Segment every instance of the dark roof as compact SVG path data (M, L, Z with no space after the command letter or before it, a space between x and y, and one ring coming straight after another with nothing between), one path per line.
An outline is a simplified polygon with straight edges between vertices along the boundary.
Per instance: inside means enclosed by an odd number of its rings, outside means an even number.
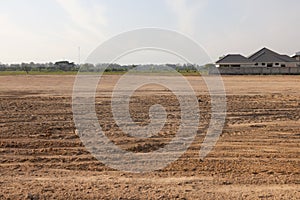
M295 58L300 56L300 52L298 52L292 57Z
M54 65L75 65L74 62L64 61L59 61L54 63L56 64Z
M235 64L248 63L253 63L252 61L245 57L239 54L230 54L222 58L218 61L215 63L220 64L233 64L237 63Z
M263 48L248 58L254 62L298 62L295 59L290 57L286 55L281 55L269 49L265 48Z

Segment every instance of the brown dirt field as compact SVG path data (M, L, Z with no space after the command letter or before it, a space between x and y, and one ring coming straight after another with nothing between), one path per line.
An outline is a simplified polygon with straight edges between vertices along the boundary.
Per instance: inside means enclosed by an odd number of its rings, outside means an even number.
M74 76L51 76L0 76L0 199L300 199L300 76L223 76L227 94L228 104L226 123L222 135L213 151L200 163L199 152L204 134L199 135L186 153L175 162L170 164L164 169L150 173L138 174L120 172L106 167L99 161L92 157L75 134L75 127L72 114L71 99ZM149 119L147 110L153 103L162 103L168 112L168 119L164 128L154 140L131 140L115 126L110 109L110 92L120 76L104 76L99 88L97 99L97 112L100 124L108 137L123 148L135 152L146 152L160 148L169 140L176 129L180 115L175 97L169 91L157 86L147 86L139 90L132 98L130 106L133 119L147 125ZM209 96L200 77L187 77L201 100L199 104L202 116L199 131L205 131L205 126L209 119Z

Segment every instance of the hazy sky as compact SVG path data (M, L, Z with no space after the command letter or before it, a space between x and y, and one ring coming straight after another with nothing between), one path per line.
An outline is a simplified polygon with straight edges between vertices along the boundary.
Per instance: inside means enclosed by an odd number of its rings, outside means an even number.
M231 53L240 53L248 55L265 46L282 53L291 55L300 50L300 0L294 0L25 0L0 0L0 63L35 62L47 62L65 59L76 62L78 61L78 47L81 46L81 60L84 61L93 50L104 41L115 35L128 30L146 27L157 27L175 30L188 35L202 45L214 61L224 54ZM142 55L136 55L140 60Z

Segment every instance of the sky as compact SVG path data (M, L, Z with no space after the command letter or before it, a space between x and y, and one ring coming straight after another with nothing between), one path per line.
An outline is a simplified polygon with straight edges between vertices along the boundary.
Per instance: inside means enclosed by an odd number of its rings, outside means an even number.
M190 37L203 47L213 62L221 56L231 53L238 53L248 56L263 47L267 47L282 54L292 55L300 50L300 41L299 37L300 29L300 0L294 0L159 0L25 0L0 0L0 63L10 63L33 62L40 63L67 60L79 63L79 46L80 48L80 62L84 62L91 52L105 41L118 34L135 29L147 27L154 27L178 31ZM120 60L120 63L139 62L179 62L174 58L163 54L151 56L151 52L131 54L124 61Z

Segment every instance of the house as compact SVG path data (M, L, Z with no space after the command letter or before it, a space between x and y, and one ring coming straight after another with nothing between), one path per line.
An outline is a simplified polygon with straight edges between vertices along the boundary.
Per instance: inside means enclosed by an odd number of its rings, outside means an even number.
M266 48L264 48L250 56L249 59L255 62L255 66L266 67L297 67L297 61L296 59L286 55L282 55L268 49Z
M230 54L226 56L225 56L215 63L221 67L245 67L254 65L254 62L253 62L249 59L239 54Z
M54 65L66 65L75 66L74 62L64 61L58 61L57 63L56 61Z
M67 71L72 71L76 70L76 64L73 63L75 62L63 61L58 61L60 62L56 62L54 65L58 70Z
M296 55L295 55L292 57L298 61L298 67L300 67L300 52L297 52Z
M296 54L296 56L292 57L291 57L287 55L282 55L271 50L267 48L263 48L249 57L245 57L241 55L237 54L230 54L222 58L215 63L218 65L222 68L223 67L299 67L299 64L300 54Z

